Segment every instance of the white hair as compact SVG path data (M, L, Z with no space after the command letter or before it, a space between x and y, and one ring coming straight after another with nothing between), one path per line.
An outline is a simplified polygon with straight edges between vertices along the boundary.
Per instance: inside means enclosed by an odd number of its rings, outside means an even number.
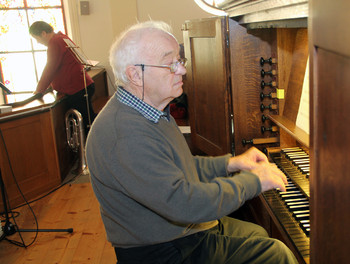
M140 62L140 59L144 57L143 55L144 45L141 40L147 34L151 32L157 31L161 31L170 35L176 40L176 38L172 35L171 31L171 27L166 23L161 21L148 21L146 22L138 23L132 26L119 35L115 42L111 46L109 57L110 62L116 81L116 85L125 85L129 82L125 72L126 71L127 66L145 62Z

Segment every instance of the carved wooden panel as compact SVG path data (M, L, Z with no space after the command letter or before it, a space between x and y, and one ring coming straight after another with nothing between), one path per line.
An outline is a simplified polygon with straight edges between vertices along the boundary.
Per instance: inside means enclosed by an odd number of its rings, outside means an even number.
M330 0L312 0L310 5L311 15L309 22L311 29L310 35L311 39L310 51L312 58L310 77L311 77L311 127L310 135L311 143L310 154L311 164L310 187L311 199L310 203L311 217L311 263L349 263L349 244L350 230L348 224L350 220L350 213L349 209L350 199L349 191L350 187L350 165L349 160L350 138L349 130L350 126L350 54L349 41L350 33L349 28L350 18L349 14L350 2L346 0L340 0L335 4Z
M25 202L20 192L20 190L28 201L58 185L61 181L52 124L49 110L45 112L3 123L0 124L1 133L0 144L0 163L2 175L8 197L10 202L10 206L12 207ZM1 209L3 204L1 200Z
M226 18L215 18L206 20L188 21L184 26L184 39L185 55L188 59L187 73L186 77L188 93L189 109L189 117L191 129L192 141L197 148L209 155L216 155L225 154L231 152L230 91L229 76L229 61L226 37L227 31Z
M312 135L313 148L311 152L311 177L310 181L311 195L311 241L312 263L347 263L348 257L350 230L348 224L350 220L350 212L349 208L350 200L349 190L350 186L350 166L349 159L350 137L350 58L317 47L314 54L314 75L315 81L314 90L315 94L313 108L315 118Z
M261 126L270 126L269 121L263 122L261 116L273 113L278 114L277 109L261 111L261 104L268 105L272 104L277 106L277 100L268 98L261 100L260 93L268 94L275 91L275 87L266 86L262 90L261 82L269 83L276 80L276 77L265 76L261 77L261 69L267 72L271 70L276 70L276 64L271 65L269 64L260 65L260 58L268 59L272 57L276 60L276 29L270 29L249 30L235 22L231 24L230 31L231 72L232 92L232 100L234 127L234 137L235 153L240 154L249 148L252 144L243 145L242 140L249 141L253 139L257 139L269 137L276 137L276 133L267 132L262 134ZM261 149L268 146L267 144L254 145Z

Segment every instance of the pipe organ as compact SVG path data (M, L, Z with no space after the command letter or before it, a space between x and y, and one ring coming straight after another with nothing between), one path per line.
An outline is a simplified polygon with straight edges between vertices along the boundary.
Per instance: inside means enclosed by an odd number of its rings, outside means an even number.
M223 17L186 21L183 27L185 55L188 59L187 74L184 86L188 93L189 111L192 143L199 149L209 155L219 155L229 152L240 154L252 146L259 148L275 163L288 178L287 192L271 190L246 203L242 211L246 220L254 221L264 227L270 235L283 241L293 252L300 263L347 263L347 254L349 229L346 224L350 218L350 214L345 202L350 202L350 197L346 188L350 187L348 173L350 166L346 160L350 143L348 134L349 125L344 121L350 119L340 113L350 111L349 77L350 67L350 49L343 41L335 42L336 39L349 38L350 32L341 19L345 19L350 22L346 13L350 5L347 1L341 0L337 8L329 0L310 1L310 17L306 20L287 16L286 20L261 22L255 21L251 24L246 21L257 18L252 14L245 16L236 15L243 10L263 4L264 1L224 1L222 5L231 17ZM293 1L283 1L288 3L281 13L291 10ZM308 1L301 1L297 6L303 10ZM330 36L321 33L322 24ZM334 33L328 24L338 28ZM273 10L272 14L279 16L278 12ZM320 14L328 18L323 20ZM332 170L332 163L337 170ZM263 10L256 13L267 13ZM336 108L337 113L329 106Z

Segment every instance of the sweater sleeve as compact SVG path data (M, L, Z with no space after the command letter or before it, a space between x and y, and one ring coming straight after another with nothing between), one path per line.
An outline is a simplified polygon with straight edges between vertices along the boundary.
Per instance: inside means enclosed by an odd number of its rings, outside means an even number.
M208 182L217 177L223 177L228 176L227 170L227 166L229 158L233 155L229 154L228 154L222 156L214 157L194 156L194 160L195 164L200 180L204 182Z
M111 174L115 175L115 179L122 187L122 191L129 197L165 218L172 221L182 223L200 223L220 218L232 212L240 207L243 203L259 194L261 190L261 186L259 180L255 175L248 172L242 172L233 177L208 177L209 173L221 174L222 170L222 165L214 165L215 158L208 158L206 162L207 165L206 174L207 181L199 181L195 171L185 170L175 164L172 156L170 147L157 139L148 137L141 140L131 140L130 138L118 139L118 147L111 152L106 154L110 159L106 168ZM225 163L225 158L220 157L218 163ZM197 159L197 167L201 162ZM212 159L212 163L208 161Z

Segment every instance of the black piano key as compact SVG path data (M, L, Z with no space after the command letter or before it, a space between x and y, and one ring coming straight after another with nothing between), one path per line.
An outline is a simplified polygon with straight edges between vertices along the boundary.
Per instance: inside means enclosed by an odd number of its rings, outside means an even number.
M285 186L286 190L286 193L297 191L301 192L300 191L299 188L298 188L294 186Z
M302 224L304 223L299 223L300 227L304 230L307 228L310 228L310 225L311 224L307 223Z
M301 173L304 173L302 174L307 175L308 172L309 174L310 170L311 169L301 169Z
M310 234L310 228L305 228L304 232L305 232L308 237Z
M310 224L305 224L299 223L300 228L305 232L306 229L309 228L310 228Z
M300 226L302 230L303 230L306 235L309 235L310 228L310 224L306 223L304 224L300 223Z
M305 175L305 174L310 172L310 167L301 167L299 168L298 168L303 175Z

